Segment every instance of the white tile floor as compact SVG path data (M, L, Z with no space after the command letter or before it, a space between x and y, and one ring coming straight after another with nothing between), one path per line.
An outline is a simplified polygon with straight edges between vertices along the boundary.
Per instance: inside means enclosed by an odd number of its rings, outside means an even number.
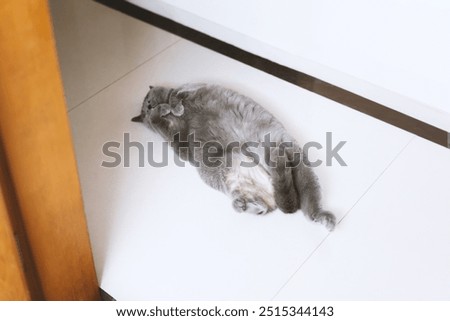
M105 30L87 35L76 31L84 17L76 17L56 23L57 40L65 38L58 45L70 111L70 115L86 211L98 275L103 289L119 300L184 299L282 300L311 299L450 299L450 202L445 184L450 181L450 154L448 150L325 99L213 52L144 24L138 26L145 38L130 37L137 22L103 7L97 7L94 15L119 19L123 28L121 33ZM300 142L315 140L325 145L325 132L333 132L333 142L347 141L341 154L348 166L320 166L316 171L322 183L325 206L335 212L341 221L335 232L329 234L323 227L307 222L301 213L287 216L277 212L261 217L235 213L226 197L204 185L192 167L179 168L172 162L165 168L137 167L137 148L131 149L131 168L101 168L101 161L110 159L102 154L102 145L109 140L123 143L123 133L129 133L133 141L162 143L160 139L144 127L129 121L139 110L141 101L150 84L177 86L186 82L208 82L221 84L251 96L272 112ZM71 36L82 55L76 64L65 62L73 60ZM90 59L91 55L109 55L105 47L121 49L105 59ZM89 28L102 28L103 23L94 18ZM68 1L82 12L80 2ZM325 149L314 155L324 159ZM89 90L82 88L83 82L89 82ZM160 159L161 151L157 149L155 159ZM59 17L59 10L54 10L54 16ZM79 67L86 73L77 74ZM65 11L61 15L71 15Z

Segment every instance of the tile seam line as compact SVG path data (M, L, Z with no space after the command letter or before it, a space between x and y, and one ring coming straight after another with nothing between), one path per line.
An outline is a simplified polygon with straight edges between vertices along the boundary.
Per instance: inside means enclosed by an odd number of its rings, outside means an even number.
M352 206L344 215L338 222L339 225L354 208L364 197L373 187L381 178L385 173L405 150L417 137L415 135L408 140L408 141L382 171L363 193Z
M113 81L93 94L83 100L79 103L72 107L69 107L68 110L69 113L73 111L100 93L116 83L138 69L169 49L174 46L178 43L184 39L180 38L171 44L142 62L125 73L118 78Z
M383 170L364 192L344 215L338 222L337 225L339 225L348 215L354 208L364 197L373 187L381 178L385 173L392 165L405 150L417 137L415 134L401 149ZM275 294L271 297L270 301L274 301L276 298L287 285L294 277L325 242L331 234L333 232L329 232L323 239L311 253L307 257L300 265L283 284Z

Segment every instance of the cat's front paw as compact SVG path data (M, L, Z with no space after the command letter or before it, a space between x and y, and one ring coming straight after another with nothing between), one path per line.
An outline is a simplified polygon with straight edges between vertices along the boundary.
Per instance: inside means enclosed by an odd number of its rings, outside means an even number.
M165 117L171 114L174 116L179 117L183 115L184 113L184 107L181 103L181 102L176 105L176 106L172 108L171 105L164 103L160 104L156 107L158 111L160 117Z
M179 117L183 115L184 113L184 107L181 101L171 110L171 111L173 115Z
M157 107L159 108L159 113L160 117L164 117L171 113L171 110L170 105L166 104L161 104Z

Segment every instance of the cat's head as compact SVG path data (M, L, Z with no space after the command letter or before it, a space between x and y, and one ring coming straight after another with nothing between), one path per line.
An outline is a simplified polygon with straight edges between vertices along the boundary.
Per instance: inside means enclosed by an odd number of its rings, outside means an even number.
M157 87L151 86L143 101L140 115L132 118L132 122L144 122L145 117L150 113L152 109L156 108L162 104L168 104L170 96L173 91L173 89L165 87Z

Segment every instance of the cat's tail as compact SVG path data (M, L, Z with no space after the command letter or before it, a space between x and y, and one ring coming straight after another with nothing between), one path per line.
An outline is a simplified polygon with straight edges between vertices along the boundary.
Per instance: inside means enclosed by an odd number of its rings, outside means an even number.
M336 223L336 218L331 212L323 210L321 206L321 194L320 185L317 177L309 165L309 162L303 157L303 161L295 167L291 168L294 184L297 192L299 203L299 207L308 218L315 222L318 222L322 224L330 231L334 230Z

